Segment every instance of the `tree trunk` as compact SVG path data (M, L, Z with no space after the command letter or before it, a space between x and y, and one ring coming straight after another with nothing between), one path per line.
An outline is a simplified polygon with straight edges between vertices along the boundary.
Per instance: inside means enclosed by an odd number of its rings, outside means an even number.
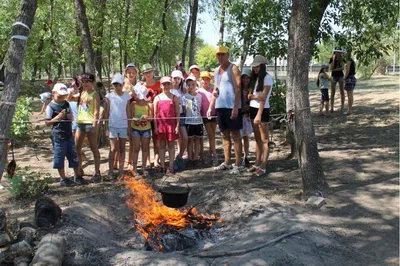
M317 1L312 1L310 2L311 6L310 14L310 18L314 18L310 22L310 35L311 55L312 55L316 46L317 41L321 38L320 34L320 25L325 11L329 5L332 1L333 0L321 0Z
M160 38L159 42L157 43L149 60L155 69L155 70L156 76L158 71L157 63L158 51L161 44L162 44L163 38L167 30L166 20L166 16L168 11L169 5L168 0L165 0L164 5L164 10L162 16L162 20L161 20L163 31Z
M85 54L85 70L90 73L96 75L95 62L95 58L93 49L92 40L90 32L88 20L86 14L86 8L83 2L83 0L75 0L75 4L80 32L82 46Z
M196 31L197 18L198 8L198 0L193 0L192 17L191 28L190 37L190 41L189 60L189 66L193 65L194 63L195 49Z
M310 56L310 47L309 2L308 0L292 0L292 12L289 30L289 42L288 57L289 75L288 90L291 94L290 104L292 105L294 113L292 124L294 131L299 166L305 192L310 192L314 190L322 190L328 188L322 167L318 151L316 138L312 121L309 98L308 85L308 64Z
M129 25L129 19L130 9L131 1L129 0L127 0L125 16L125 20L124 37L125 35L124 42L124 65L126 66L128 63L128 53L127 44L127 40Z
M242 70L245 63L245 61L247 57L249 45L249 38L244 37L243 39L242 52L240 62L240 69Z
M104 21L106 10L106 0L97 0L96 2L96 6L98 7L96 16L96 20L99 24L96 30L93 30L93 43L95 62L95 68L97 71L99 80L103 79L102 78L102 63L103 65L102 54L103 35L104 29Z
M192 15L193 9L191 4L189 7L189 16L187 25L184 39L182 47L182 57L181 62L182 60L183 67L185 67L186 57L187 48L187 44L188 42L191 25L192 19Z
M219 43L222 44L223 44L224 39L224 35L225 19L225 0L221 0L221 16L220 21L219 38Z
M0 100L0 173L3 173L5 164L7 143L11 128L12 119L15 111L15 106L7 103L15 103L18 97L22 75L22 71L25 48L27 41L15 38L11 38L6 60L5 88ZM37 6L37 0L21 0L19 14L16 21L24 24L31 29L33 23ZM22 35L28 37L29 33L28 29L18 23L17 25L13 25L12 36Z

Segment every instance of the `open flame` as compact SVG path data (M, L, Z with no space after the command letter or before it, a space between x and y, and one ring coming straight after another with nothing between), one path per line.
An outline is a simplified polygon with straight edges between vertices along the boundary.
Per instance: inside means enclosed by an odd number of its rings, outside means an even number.
M132 177L128 175L124 177L126 183L126 187L130 189L132 195L126 202L129 207L134 211L135 219L135 228L144 236L147 241L155 243L162 233L180 232L186 228L193 228L202 230L211 228L213 222L222 221L214 215L208 215L198 214L197 210L193 207L184 209L175 209L164 206L159 198L158 193L153 190L149 184L147 184L143 178L139 177L132 178ZM156 247L152 246L159 251L163 251L163 247L156 243Z

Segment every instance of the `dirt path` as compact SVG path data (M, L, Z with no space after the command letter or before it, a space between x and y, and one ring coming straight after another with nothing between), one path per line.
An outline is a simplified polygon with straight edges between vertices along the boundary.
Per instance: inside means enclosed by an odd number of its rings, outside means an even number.
M393 86L399 79L391 79L383 84L379 79L375 81L383 87L374 87L368 82L361 83L355 94L354 116L346 116L335 112L332 118L318 117L318 100L320 96L317 91L311 91L311 100L314 124L324 169L330 188L325 194L327 204L317 210L306 209L301 194L301 180L296 159L284 161L288 148L279 146L272 152L267 177L259 178L246 173L239 176L215 174L209 166L183 172L178 175L186 178L193 189L189 199L188 206L208 199L206 203L198 207L200 212L215 213L224 220L213 229L214 239L197 247L179 254L159 254L143 250L143 242L138 234L129 229L132 225L132 213L125 203L128 193L120 184L105 183L69 189L52 185L50 195L63 209L63 221L50 231L62 233L67 239L68 247L66 265L399 265L399 90ZM31 165L33 170L56 174L51 168L53 152L42 148L48 146L47 133L38 128L33 134L43 133L29 146L16 149L16 156L20 165ZM209 253L249 248L269 240L277 236L298 229L304 229L303 233L291 237L274 245L237 257L222 257L214 259L203 259L191 256L202 251ZM7 208L11 216L23 220L31 220L34 200L17 201L10 199L8 192L2 190L0 205ZM275 133L274 140L277 144L282 142L281 136ZM106 158L107 150L102 148L102 157ZM108 168L103 160L102 170ZM154 173L157 183L160 176ZM92 163L86 169L91 172Z

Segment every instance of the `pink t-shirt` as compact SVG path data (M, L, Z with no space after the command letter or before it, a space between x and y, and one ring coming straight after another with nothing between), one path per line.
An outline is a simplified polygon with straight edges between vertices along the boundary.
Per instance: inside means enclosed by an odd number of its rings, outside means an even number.
M212 94L212 93L208 91L203 88L201 88L197 90L197 94L198 93L202 96L201 111L201 115L202 117L206 117L207 115L207 111L210 105ZM211 113L212 116L214 116L216 112L215 113L215 108L214 108Z

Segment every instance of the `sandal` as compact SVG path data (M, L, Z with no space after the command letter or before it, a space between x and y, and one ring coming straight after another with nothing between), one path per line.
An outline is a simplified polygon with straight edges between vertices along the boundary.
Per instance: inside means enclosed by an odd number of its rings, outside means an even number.
M249 173L254 172L260 167L256 165L252 165L248 170Z
M232 170L230 169L232 169L232 166L225 164L225 162L222 163L218 166L214 167L214 171Z
M260 166L259 169L258 167L256 171L255 171L257 176L261 176L265 174L266 173L266 169L262 169Z

